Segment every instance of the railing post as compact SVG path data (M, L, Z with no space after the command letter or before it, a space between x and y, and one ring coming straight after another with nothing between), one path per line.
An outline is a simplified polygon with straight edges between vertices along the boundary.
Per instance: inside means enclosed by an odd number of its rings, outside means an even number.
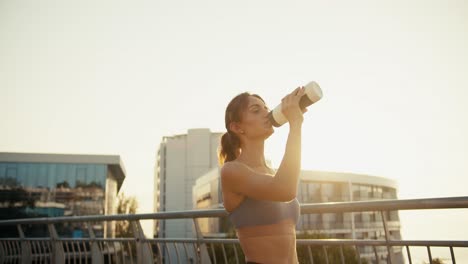
M59 237L56 231L54 224L48 224L48 228L51 239L52 251L52 256L50 256L50 259L53 264L64 264L65 262L65 254L63 248L62 242L58 241Z
M211 262L206 245L205 243L201 244L199 241L204 238L202 234L196 218L193 218L194 225L197 237L197 250L198 248L197 255L197 263L206 264L211 264Z
M100 264L104 263L104 257L102 251L101 251L97 241L95 240L96 238L95 234L92 228L92 224L91 223L87 223L88 228L89 236L91 240L91 253L92 263L95 264Z
M20 236L21 244L21 262L22 264L31 263L32 261L32 254L30 242L26 241L25 240L25 236L20 224L17 225L18 232Z
M388 212L386 211L380 211L382 218L385 235L385 237L387 248L387 258L390 264L394 263L393 262L392 260L393 250L391 246L389 244L390 239L389 232L385 215L385 212Z
M144 240L146 240L146 239L139 220L133 220L135 221L130 221L131 224L133 229L133 233L135 238L136 244L136 251L137 263L140 264L146 264L153 263L153 255L150 244Z
M4 245L5 241L1 241L0 239L0 264L2 264L6 262L6 250L4 249Z

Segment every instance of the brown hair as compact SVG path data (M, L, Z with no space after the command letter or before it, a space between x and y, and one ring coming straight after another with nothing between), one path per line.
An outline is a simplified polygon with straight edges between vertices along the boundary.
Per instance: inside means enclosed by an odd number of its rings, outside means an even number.
M222 165L226 162L234 160L237 158L241 151L240 146L241 142L239 137L234 132L230 130L230 124L233 122L238 122L242 121L242 115L248 105L248 100L249 96L254 96L258 98L264 102L264 100L258 95L245 92L238 95L231 100L226 109L225 114L225 125L227 132L222 135L220 144L220 148L218 158L220 165Z

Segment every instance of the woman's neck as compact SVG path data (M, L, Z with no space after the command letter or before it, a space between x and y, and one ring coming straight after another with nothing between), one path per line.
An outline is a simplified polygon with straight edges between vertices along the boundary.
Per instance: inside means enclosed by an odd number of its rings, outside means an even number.
M258 141L256 142L249 142L248 144L244 144L241 148L242 149L240 154L238 158L236 159L241 162L242 162L251 167L256 167L265 166L266 164L264 156L264 141Z

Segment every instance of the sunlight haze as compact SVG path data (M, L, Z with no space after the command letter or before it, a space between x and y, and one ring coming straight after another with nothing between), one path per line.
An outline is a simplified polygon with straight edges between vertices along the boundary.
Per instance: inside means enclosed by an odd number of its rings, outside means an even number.
M468 176L468 5L465 1L160 1L14 1L1 0L0 5L0 130L0 152L24 152L121 155L127 174L121 191L138 198L140 213L148 213L153 211L153 183L156 155L162 137L185 133L192 128L208 128L213 132L224 132L224 111L230 99L241 92L248 91L261 95L272 109L289 91L315 80L323 89L323 99L310 107L303 122L302 169L358 173L391 178L399 183L399 199L467 196ZM468 231L456 228L468 223L468 216L456 210L433 212L400 212L403 239L467 239ZM287 134L287 125L276 129L266 145L266 156L276 168L281 161ZM427 219L428 215L441 223L437 231Z

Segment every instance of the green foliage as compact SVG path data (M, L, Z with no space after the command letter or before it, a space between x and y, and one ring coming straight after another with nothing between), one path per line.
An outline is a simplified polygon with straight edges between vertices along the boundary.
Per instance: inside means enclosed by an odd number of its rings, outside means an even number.
M126 197L125 194L122 192L118 195L117 200L117 208L116 213L119 214L135 214L138 207L138 204L135 196ZM130 222L128 221L117 221L116 224L116 237L133 237L133 232L131 229Z
M70 184L66 181L62 181L64 182L60 182L56 184L56 188L70 188Z
M103 189L102 185L100 183L93 181L89 183L85 182L84 182L77 180L76 183L76 188L99 188Z
M117 197L117 203L116 214L135 214L138 207L138 203L137 202L136 197L132 196L127 197L122 191ZM115 221L115 236L118 238L123 238L134 237L133 231L129 221ZM132 251L127 253L133 255L131 256L136 256L136 246L134 242L129 245L125 245L125 251Z
M26 207L35 208L35 202L33 198L20 184L16 179L9 177L4 178L0 178L0 185L7 186L0 189L0 203L9 208L17 207L16 208L22 207Z

